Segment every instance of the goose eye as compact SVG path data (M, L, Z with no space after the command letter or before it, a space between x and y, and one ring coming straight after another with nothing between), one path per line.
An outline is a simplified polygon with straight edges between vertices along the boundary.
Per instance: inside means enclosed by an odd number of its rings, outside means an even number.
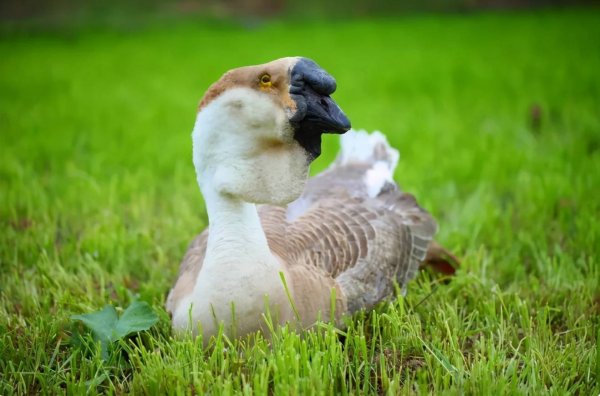
M263 74L260 78L260 82L261 88L267 88L271 86L271 76L268 74Z

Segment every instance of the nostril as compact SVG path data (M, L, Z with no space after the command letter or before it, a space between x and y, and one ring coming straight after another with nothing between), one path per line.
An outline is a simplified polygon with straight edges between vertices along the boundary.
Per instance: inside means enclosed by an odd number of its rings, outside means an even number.
M320 98L320 103L327 111L329 107L329 106L327 101L323 98L321 100Z

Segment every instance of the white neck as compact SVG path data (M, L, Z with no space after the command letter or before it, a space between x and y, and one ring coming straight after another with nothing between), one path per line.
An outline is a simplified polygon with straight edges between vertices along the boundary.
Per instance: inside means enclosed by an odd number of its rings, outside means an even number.
M183 328L191 316L193 325L200 321L205 337L218 332L218 323L223 323L228 334L235 334L235 330L245 334L262 328L262 315L266 297L273 313L284 320L292 319L292 313L280 280L281 264L271 253L255 205L218 192L209 183L203 182L201 187L205 200L209 216L209 234L207 247L203 263L192 294L187 301L183 303L174 317L174 322L181 323Z
M209 235L204 265L206 269L215 266L225 266L230 267L249 266L271 261L272 257L255 205L215 191L212 187L212 183L202 183L201 188L207 208L209 220Z

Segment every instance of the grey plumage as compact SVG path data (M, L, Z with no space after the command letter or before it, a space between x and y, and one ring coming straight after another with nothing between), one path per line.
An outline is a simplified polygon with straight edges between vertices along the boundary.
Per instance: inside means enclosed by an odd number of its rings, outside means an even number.
M294 299L304 325L310 325L320 312L323 318L329 318L330 292L335 288L337 296L336 316L371 308L379 302L394 295L395 282L403 288L414 278L421 263L425 258L429 244L438 227L431 216L419 206L413 196L402 192L396 184L389 181L383 184L376 196L370 196L364 177L376 161L386 161L384 148L376 147L368 161L337 161L328 170L309 180L301 197L287 208L265 205L258 206L259 216L272 253L283 263L291 279ZM181 299L192 291L204 258L208 233L206 229L192 243L182 263L179 278L168 299L167 310L173 311Z

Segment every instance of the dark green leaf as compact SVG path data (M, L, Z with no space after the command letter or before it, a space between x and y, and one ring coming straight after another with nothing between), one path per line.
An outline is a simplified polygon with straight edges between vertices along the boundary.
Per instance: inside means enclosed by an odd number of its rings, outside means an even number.
M102 310L86 314L76 315L71 316L72 319L82 321L87 327L91 329L95 339L99 340L102 342L111 342L115 340L114 331L117 325L119 319L116 311L114 307L110 305L106 305Z
M136 300L127 308L121 317L117 322L115 332L118 339L123 338L132 333L147 330L155 324L159 319L150 306L145 302Z
M101 355L103 360L108 360L112 343L136 332L147 330L157 322L159 318L147 303L135 300L124 312L120 319L114 307L110 305L106 305L102 310L87 314L75 315L71 316L72 319L82 321L92 331L95 340L100 341L101 345Z

